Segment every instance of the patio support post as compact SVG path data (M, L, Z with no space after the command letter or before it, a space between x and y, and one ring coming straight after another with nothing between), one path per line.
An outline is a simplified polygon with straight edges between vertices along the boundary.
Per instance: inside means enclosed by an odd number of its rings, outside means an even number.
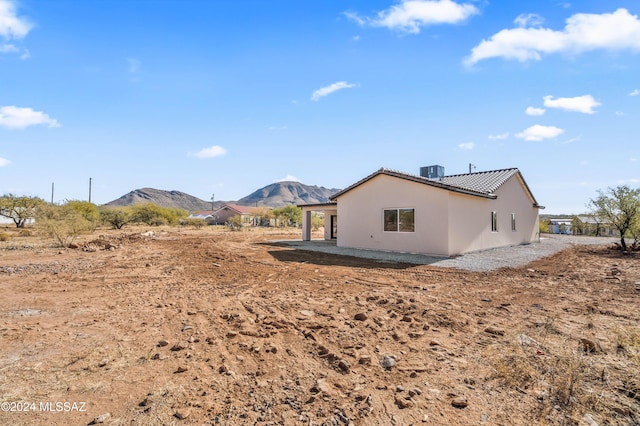
M312 211L303 209L302 222L302 240L305 241L310 241L311 239L311 212Z

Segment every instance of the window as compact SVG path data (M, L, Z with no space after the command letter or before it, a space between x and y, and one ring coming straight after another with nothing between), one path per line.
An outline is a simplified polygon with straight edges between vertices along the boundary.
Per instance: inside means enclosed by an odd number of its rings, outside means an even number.
M415 213L414 209L385 209L383 213L383 228L385 232L414 232L414 225Z
M512 213L511 216L511 225L512 231L516 231L516 217L515 213Z
M491 230L492 232L496 232L498 231L497 222L497 212L493 211L491 213Z

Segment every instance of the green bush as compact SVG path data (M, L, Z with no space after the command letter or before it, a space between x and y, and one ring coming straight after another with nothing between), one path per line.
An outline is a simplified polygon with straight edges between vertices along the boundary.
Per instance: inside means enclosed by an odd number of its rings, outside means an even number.
M202 219L192 218L182 219L181 224L183 226L189 226L193 227L197 229L203 228L207 223L206 221Z
M110 226L114 229L122 229L124 225L130 223L133 219L132 212L129 207L115 207L102 206L99 208L100 220L104 223Z
M93 231L93 224L88 220L71 205L65 204L60 206L54 205L43 205L38 211L36 218L38 229L47 236L53 239L62 247L68 247L79 235Z
M69 201L66 201L66 205L77 212L86 220L91 224L92 230L95 230L101 222L101 216L98 207L94 204L87 201L82 201L73 200Z
M143 204L137 204L130 207L133 220L133 222L142 223L152 226L170 225L175 226L179 225L181 221L187 218L188 212L185 210L177 208L161 207L152 203L145 203Z

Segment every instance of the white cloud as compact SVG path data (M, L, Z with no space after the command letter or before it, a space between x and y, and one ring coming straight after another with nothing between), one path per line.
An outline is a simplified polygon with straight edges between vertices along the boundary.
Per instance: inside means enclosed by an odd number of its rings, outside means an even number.
M564 133L563 129L553 126L534 125L517 134L516 133L516 137L523 139L527 141L541 141L545 139L550 139L555 138L560 135Z
M13 106L0 107L0 127L5 127L13 129L17 129L24 128L35 125L46 125L49 127L61 127L57 120L51 118L46 114L42 112L36 111L30 108L24 108Z
M532 116L540 116L544 114L546 110L543 108L530 107L532 106L528 107L527 107L525 111L526 114Z
M612 50L630 49L634 51L640 51L640 21L636 15L631 15L625 8L621 8L612 13L598 14L589 14L583 13L575 14L567 19L565 28L560 31L544 28L515 28L502 30L482 42L473 48L470 56L465 59L466 65L471 66L482 60L498 57L517 60L523 62L531 60L540 60L543 54L563 53L576 54L597 49Z
M630 160L632 162L636 162L637 160L637 158L633 157L631 157Z
M579 165L582 166L587 166L589 165L589 161L587 160L583 160L579 162Z
M475 146L475 143L473 142L470 142L466 143L462 143L457 146L462 150L473 150Z
M616 111L615 114L617 116L625 116L626 114L622 111Z
M507 139L510 135L508 132L506 133L498 134L494 135L490 135L487 137L491 140L503 140Z
M355 84L348 83L344 81L340 81L332 84L328 86L323 87L313 92L313 93L310 99L313 101L317 101L321 98L326 96L334 92L344 89L356 87Z
M520 14L513 22L519 27L537 27L541 26L544 21L544 18L537 14Z
M288 175L281 179L276 182L284 182L288 181L299 182L301 181L296 177L292 175Z
M216 145L210 147L202 149L195 154L196 157L203 159L208 158L212 158L225 155L227 151L223 147Z
M345 16L362 26L367 25L381 27L385 27L394 30L415 34L420 32L421 27L432 25L445 24L455 24L461 22L474 15L480 12L474 5L468 3L460 4L451 0L403 0L399 3L392 6L388 9L378 12L376 17L370 18L363 18L353 12L345 12Z
M640 95L640 90L636 89L633 90L633 91L629 93L629 96L636 96Z
M11 0L0 0L0 36L6 39L19 39L23 38L28 34L32 27L32 26L25 18L17 16L15 8L15 2Z
M0 167L3 167L9 165L11 162L7 159L0 157Z
M594 108L602 105L594 99L592 95L586 95L570 98L561 98L553 99L553 96L544 96L544 106L551 108L559 108L568 111L580 112L587 114L591 114L595 113Z

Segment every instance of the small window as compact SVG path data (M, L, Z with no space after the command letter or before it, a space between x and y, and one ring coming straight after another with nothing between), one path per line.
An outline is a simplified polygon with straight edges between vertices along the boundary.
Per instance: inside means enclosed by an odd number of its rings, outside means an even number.
M512 213L511 216L511 225L512 231L516 231L516 217L515 213Z
M383 228L385 232L414 232L415 228L415 213L414 209L408 209L405 208L401 209L385 209L383 213L383 219L384 223Z
M491 213L491 230L492 232L496 232L498 231L497 220L497 212L493 211Z

